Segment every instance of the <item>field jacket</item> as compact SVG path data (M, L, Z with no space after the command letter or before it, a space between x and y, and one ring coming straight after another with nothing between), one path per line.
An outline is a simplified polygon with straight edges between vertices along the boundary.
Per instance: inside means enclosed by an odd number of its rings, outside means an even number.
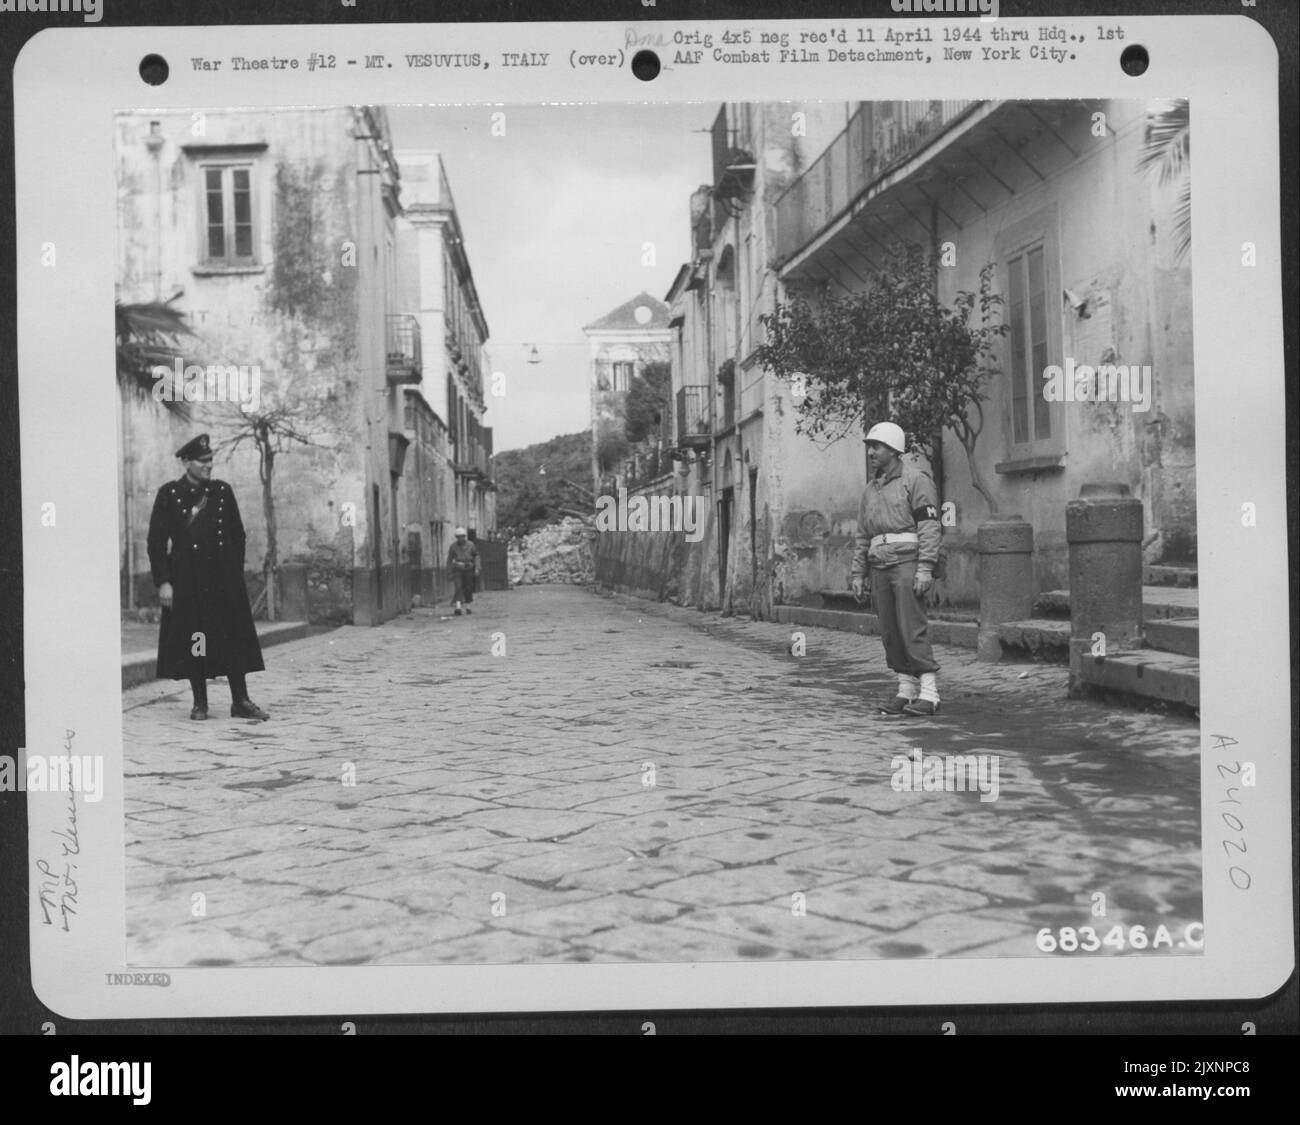
M919 573L931 573L938 557L942 534L935 488L930 475L911 461L898 460L892 469L869 480L860 505L852 573L853 579L866 578L869 568L884 568L911 561L917 561ZM918 541L871 545L871 540L878 535L915 532Z
M447 560L448 568L454 571L477 571L479 566L479 555L477 549L472 542L467 541L463 544L454 541L450 547Z

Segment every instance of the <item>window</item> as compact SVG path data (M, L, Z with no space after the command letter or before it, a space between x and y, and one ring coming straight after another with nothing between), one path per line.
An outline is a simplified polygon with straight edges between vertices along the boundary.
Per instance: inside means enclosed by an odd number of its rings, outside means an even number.
M1005 231L998 239L998 255L1001 266L1005 320L1008 326L1003 372L1007 383L1008 435L1012 457L1064 452L1064 425L1058 406L1045 397L1043 372L1049 365L1062 363L1060 286L1055 207L1049 209Z
M255 221L253 163L202 163L201 168L203 229L202 233L203 261L205 265L235 267L256 265L258 261Z
M635 364L631 362L614 362L612 366L612 389L616 392L620 391L625 392L629 390Z
M1050 405L1041 392L1040 380L1033 377L1046 368L1048 347L1046 332L1043 247L1039 245L1011 258L1008 263L1008 316L1011 365L1013 444L1020 444L1051 439Z

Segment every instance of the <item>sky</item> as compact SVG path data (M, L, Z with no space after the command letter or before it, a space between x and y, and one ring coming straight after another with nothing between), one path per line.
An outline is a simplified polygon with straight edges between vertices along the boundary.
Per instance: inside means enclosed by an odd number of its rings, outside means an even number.
M488 350L491 371L506 374L504 397L488 397L486 424L493 427L496 452L517 448L590 427L588 342L581 329L643 291L662 300L681 265L690 258L689 196L712 176L709 128L719 108L715 102L677 105L611 106L574 105L528 106L388 107L394 149L433 149L441 153L460 221L470 265L490 331ZM505 136L492 136L492 113L505 112ZM644 243L654 243L654 265L642 264ZM542 363L527 364L530 346L536 346Z

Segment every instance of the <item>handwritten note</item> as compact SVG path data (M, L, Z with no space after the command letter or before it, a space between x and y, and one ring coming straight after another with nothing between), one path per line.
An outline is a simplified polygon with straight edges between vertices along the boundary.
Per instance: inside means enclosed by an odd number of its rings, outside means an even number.
M78 833L76 793L69 773L67 815L63 826L52 832L61 850L59 855L54 861L42 857L36 860L36 868L40 877L38 897L45 925L58 925L65 933L70 930L70 919L76 916L79 890L77 880L78 864L73 857L80 857L81 851ZM65 732L64 747L70 752L76 732L70 729Z

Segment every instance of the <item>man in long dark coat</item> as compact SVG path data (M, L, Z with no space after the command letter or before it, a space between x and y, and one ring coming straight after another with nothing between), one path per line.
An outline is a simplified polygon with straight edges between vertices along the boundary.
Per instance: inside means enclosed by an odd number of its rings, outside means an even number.
M158 678L189 679L194 699L191 719L208 719L207 679L226 675L232 693L231 717L265 720L270 716L249 699L244 674L265 669L244 581L245 533L232 488L227 482L211 479L213 455L207 433L187 442L175 455L184 463L185 474L159 489L151 516L147 544L152 573L162 607L157 669Z

